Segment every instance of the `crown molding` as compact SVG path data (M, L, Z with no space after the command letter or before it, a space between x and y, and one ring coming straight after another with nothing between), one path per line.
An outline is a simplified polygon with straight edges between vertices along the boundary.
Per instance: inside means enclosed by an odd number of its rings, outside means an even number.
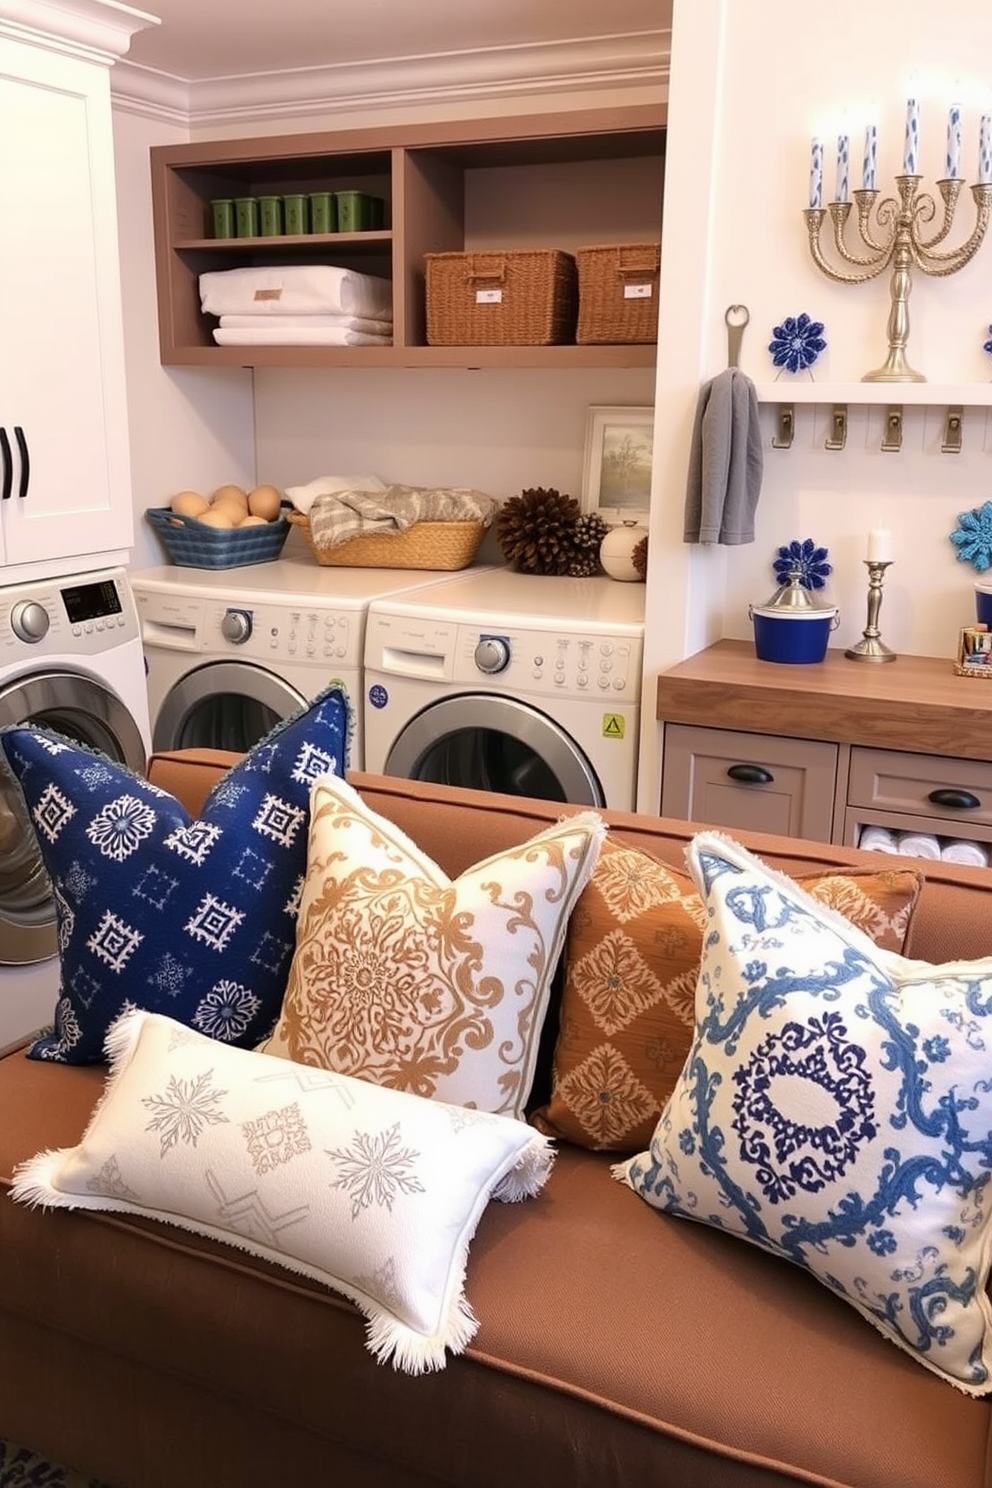
M409 57L190 81L120 61L110 75L114 107L198 129L313 114L327 115L362 108L448 103L583 90L668 85L671 32L660 31Z
M0 36L110 65L125 54L135 32L159 24L156 17L123 4L111 3L105 0L13 0L0 0Z

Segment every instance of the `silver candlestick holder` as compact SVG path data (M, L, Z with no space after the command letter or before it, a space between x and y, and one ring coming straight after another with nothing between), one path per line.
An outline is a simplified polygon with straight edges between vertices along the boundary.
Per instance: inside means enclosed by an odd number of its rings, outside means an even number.
M867 622L863 632L863 640L845 650L845 657L856 661L885 662L895 661L898 655L882 641L878 620L882 602L885 571L890 565L890 561L864 560L868 571Z

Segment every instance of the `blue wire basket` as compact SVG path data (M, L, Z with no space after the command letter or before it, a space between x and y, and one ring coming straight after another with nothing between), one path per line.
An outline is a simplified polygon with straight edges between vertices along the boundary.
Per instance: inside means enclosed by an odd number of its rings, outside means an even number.
M164 509L151 508L144 514L158 534L172 563L178 566L211 569L223 569L274 561L279 557L291 527L284 515L264 525L230 530L210 527L195 519Z

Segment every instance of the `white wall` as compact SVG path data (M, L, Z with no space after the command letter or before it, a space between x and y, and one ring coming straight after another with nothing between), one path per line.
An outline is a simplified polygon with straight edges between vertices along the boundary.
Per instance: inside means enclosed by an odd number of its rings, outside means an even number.
M833 195L836 133L851 135L851 187L860 186L863 125L873 117L879 129L878 184L887 195L901 166L906 99L912 91L921 100L921 174L928 189L943 172L947 107L954 100L964 106L963 174L975 180L979 113L992 105L987 59L992 47L992 10L981 0L962 0L950 13L928 0L903 0L897 8L880 0L837 0L811 24L809 7L786 0L674 0L657 398L656 446L645 672L647 698L657 671L722 635L749 638L748 603L765 601L776 585L771 563L779 545L810 536L829 549L835 571L826 597L841 606L840 644L857 640L865 623L865 535L880 523L894 530L897 559L886 577L882 635L898 652L953 656L959 626L974 618L972 567L959 563L948 537L960 513L988 500L992 478L992 442L985 410L965 411L963 453L941 454L945 407L906 409L902 453L880 451L884 409L852 410L846 450L826 452L831 382L851 383L885 359L889 275L861 287L837 286L812 265L804 225L811 135L825 139L825 200ZM825 407L797 408L797 439L789 452L772 450L773 410L764 410L765 473L753 546L687 550L680 537L692 416L700 382L726 366L725 308L745 303L752 317L743 342L742 368L757 382L776 376L767 347L773 325L804 310L825 323L828 347L813 371L824 387ZM992 363L982 349L992 315L991 243L966 268L945 280L913 274L909 360L934 384L988 384ZM654 810L658 802L658 730L643 730L639 805ZM967 191L950 243L962 240L975 217Z
M254 448L251 375L242 369L163 368L159 361L150 174L148 150L152 145L184 142L187 132L169 124L114 109L114 134L135 532L134 568L160 564L166 559L156 536L141 516L147 508L167 504L172 493L188 487L210 491L225 481L253 484Z

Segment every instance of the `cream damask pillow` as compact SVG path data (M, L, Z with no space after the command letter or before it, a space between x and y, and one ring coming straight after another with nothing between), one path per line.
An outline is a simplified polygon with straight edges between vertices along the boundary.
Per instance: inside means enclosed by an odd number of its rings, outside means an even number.
M414 1093L522 1119L533 1080L539 1040L570 913L597 860L606 824L589 811L564 819L525 842L477 863L454 882L395 825L372 811L345 780L327 775L313 785L307 873L298 915L296 947L281 1013L272 1035L258 1047L265 1052Z

